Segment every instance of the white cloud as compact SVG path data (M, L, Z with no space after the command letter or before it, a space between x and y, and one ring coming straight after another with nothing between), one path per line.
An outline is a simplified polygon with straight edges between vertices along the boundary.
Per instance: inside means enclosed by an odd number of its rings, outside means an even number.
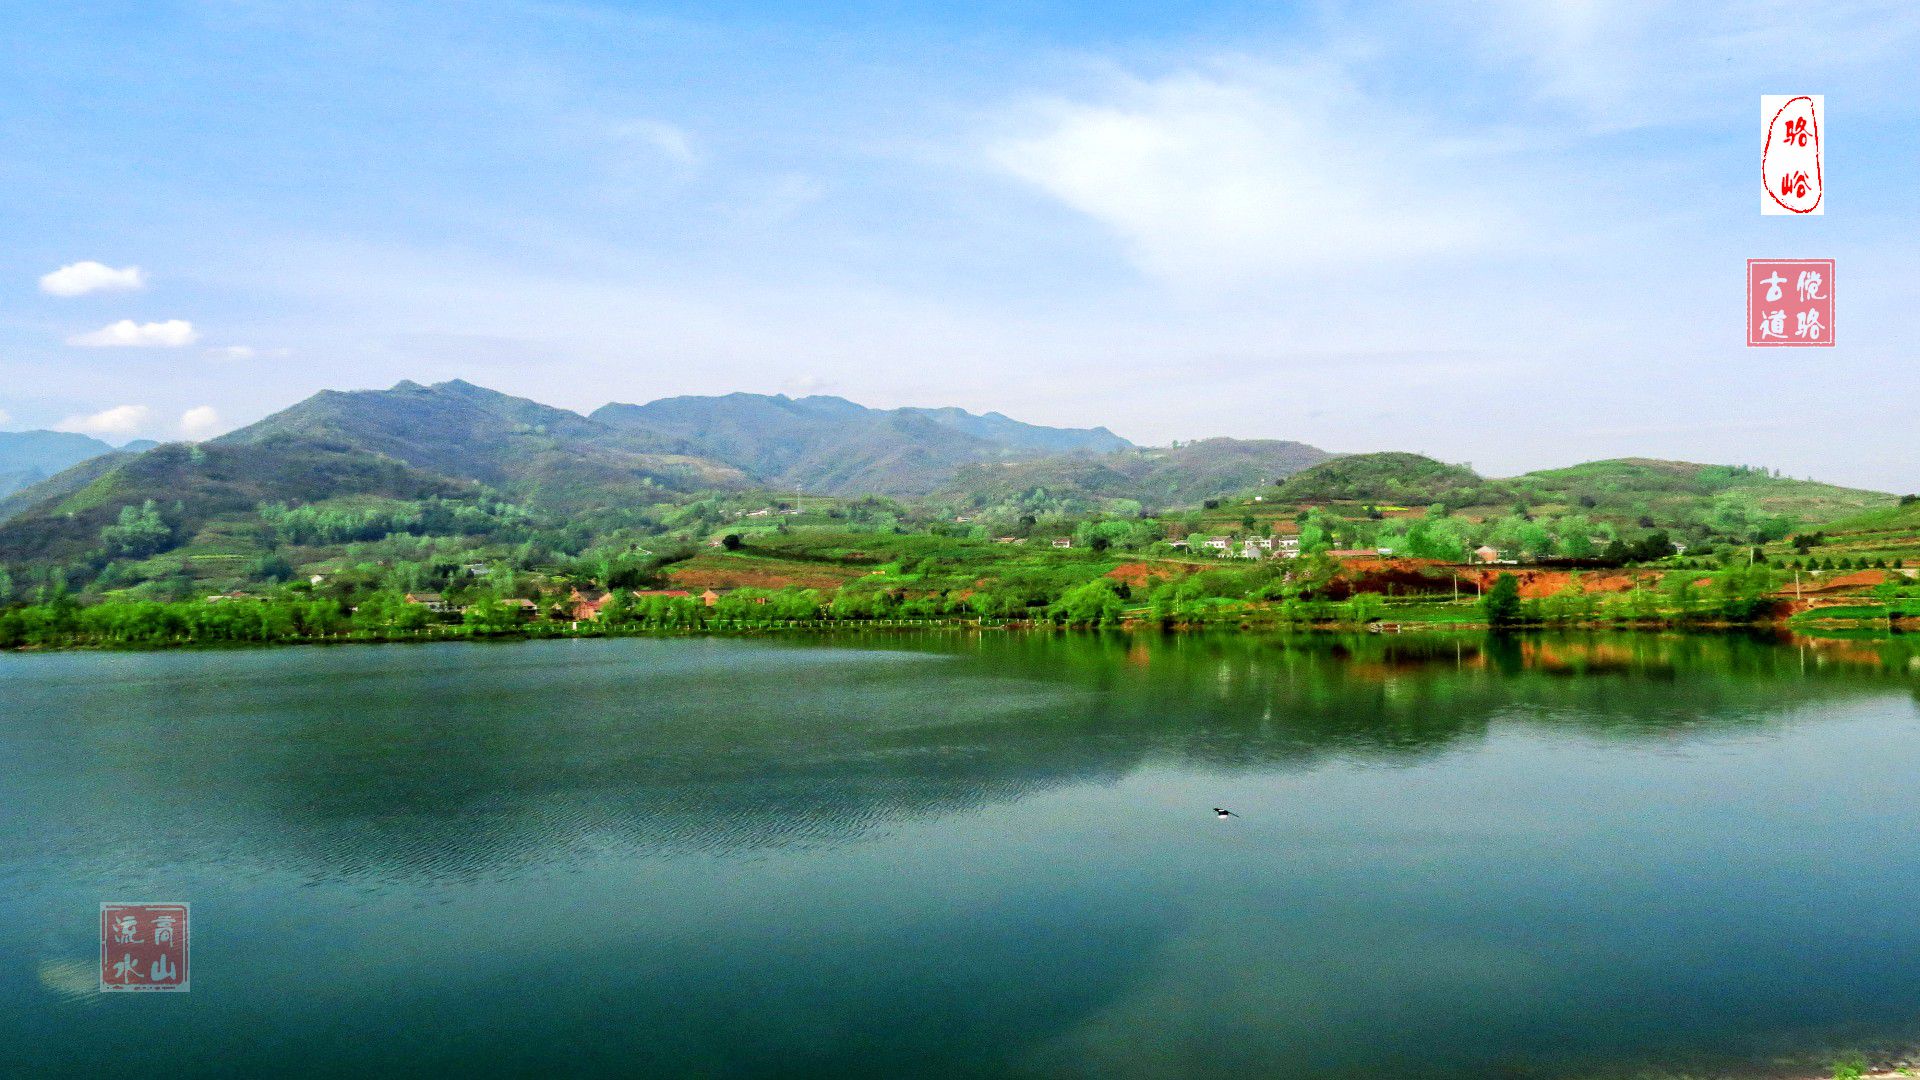
M178 319L137 324L131 320L123 319L98 330L70 337L67 341L68 345L88 347L180 347L193 344L199 336L190 322Z
M1329 263L1378 262L1462 251L1492 240L1501 209L1482 184L1468 182L1473 158L1484 156L1489 146L1451 124L1388 108L1362 91L1340 67L1327 64L1281 66L1234 60L1153 80L1118 76L1096 100L1052 100L1029 104L986 149L992 163L1111 229L1143 269L1172 280L1210 285L1269 274L1309 275Z
M241 345L230 345L210 348L206 350L206 354L209 358L238 361L253 359L258 355L258 351L249 346Z
M95 261L88 260L67 265L40 277L39 284L41 291L55 296L72 297L98 291L126 291L143 289L146 283L143 271L137 265L116 269Z
M128 404L113 407L94 414L69 417L56 426L58 430L76 432L97 436L115 436L128 437L136 434L146 426L152 411L148 406Z
M189 441L200 441L219 433L223 425L222 419L215 408L208 404L187 409L182 415L179 422L179 431Z

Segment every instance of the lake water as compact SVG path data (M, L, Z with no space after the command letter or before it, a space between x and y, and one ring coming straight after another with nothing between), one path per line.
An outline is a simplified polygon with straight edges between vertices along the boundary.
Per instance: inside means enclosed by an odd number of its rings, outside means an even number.
M1608 1075L1652 1062L1721 1067L1792 1052L1914 1038L1920 1018L1920 660L1904 645L1618 636L1488 644L1481 639L989 635L766 640L603 640L144 654L0 655L0 1071L26 1075L909 1076L1386 1078L1420 1080ZM189 901L193 904L193 991L169 996L95 993L100 901Z

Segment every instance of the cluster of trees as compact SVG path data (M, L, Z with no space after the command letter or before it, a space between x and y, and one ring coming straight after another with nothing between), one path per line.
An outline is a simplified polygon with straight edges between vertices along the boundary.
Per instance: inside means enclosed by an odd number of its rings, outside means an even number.
M0 646L93 644L146 645L214 643L254 643L335 636L359 627L353 617L335 602L293 600L204 602L113 601L82 607L68 594L60 593L43 602L0 611Z
M1456 514L1438 503L1420 515L1389 517L1377 510L1362 518L1349 518L1320 507L1308 507L1297 519L1301 551L1311 553L1340 548L1390 549L1399 556L1455 562L1465 561L1471 551L1485 543L1519 557L1646 560L1673 554L1668 535L1655 531L1633 541L1623 541L1614 525L1580 514L1534 517L1519 512L1478 522Z
M695 597L634 596L628 591L616 591L600 611L599 624L605 628L693 629L714 624L733 626L774 626L796 622L818 620L828 616L830 608L817 590L803 589L760 590L744 589L723 595L712 607Z
M1899 558L1872 557L1855 557L1792 559L1782 563L1786 568L1819 571L1879 569L1902 569L1905 565L1904 560Z
M1523 598L1517 577L1501 573L1480 600L1486 623L1494 627L1595 622L1647 623L1749 623L1771 617L1776 603L1773 594L1780 584L1775 574L1765 566L1734 567L1714 572L1703 587L1697 574L1682 572L1664 574L1658 587L1644 586L1621 593L1602 594L1588 591L1579 573L1571 575L1568 584L1550 596Z
M418 536L482 536L513 543L528 534L536 524L533 514L518 505L490 499L473 501L432 498L414 502L394 501L362 506L288 506L276 503L260 506L259 515L280 542L299 545L332 545L379 540L394 534Z
M1296 518L1301 551L1308 553L1345 548L1390 549L1398 556L1456 562L1467 560L1469 553L1484 543L1514 558L1591 560L1619 565L1667 560L1676 554L1676 537L1644 517L1638 526L1626 527L1579 512L1535 516L1523 501L1509 513L1475 521L1455 513L1447 504L1434 503L1422 514L1390 516L1372 504L1358 517L1343 516L1323 507L1308 507ZM1710 554L1715 548L1705 537L1716 535L1759 544L1785 537L1790 527L1789 519L1759 514L1751 497L1743 492L1728 492L1715 499L1714 525L1689 532L1691 554ZM1258 532L1250 516L1242 521L1242 532Z
M112 558L142 559L163 551L173 546L175 528L164 519L154 501L149 498L140 507L122 506L116 523L101 529L100 539L103 549Z

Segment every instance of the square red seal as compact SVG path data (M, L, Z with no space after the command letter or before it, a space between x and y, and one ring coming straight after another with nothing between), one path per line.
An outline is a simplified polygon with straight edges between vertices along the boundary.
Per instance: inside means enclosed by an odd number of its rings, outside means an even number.
M1747 346L1752 347L1831 347L1834 343L1834 260L1751 260L1747 261Z
M189 959L189 905L184 903L102 903L100 914L101 943L100 986L101 992L144 991L188 991L190 986Z

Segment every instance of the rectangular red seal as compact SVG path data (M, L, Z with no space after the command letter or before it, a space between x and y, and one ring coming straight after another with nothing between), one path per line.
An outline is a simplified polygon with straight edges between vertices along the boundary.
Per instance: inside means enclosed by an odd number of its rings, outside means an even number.
M1752 347L1829 347L1834 345L1834 282L1835 264L1833 260L1775 260L1753 259L1747 261L1747 346Z
M189 905L184 903L102 903L100 913L101 948L100 959L100 991L105 992L140 991L187 991L190 987L189 956Z

